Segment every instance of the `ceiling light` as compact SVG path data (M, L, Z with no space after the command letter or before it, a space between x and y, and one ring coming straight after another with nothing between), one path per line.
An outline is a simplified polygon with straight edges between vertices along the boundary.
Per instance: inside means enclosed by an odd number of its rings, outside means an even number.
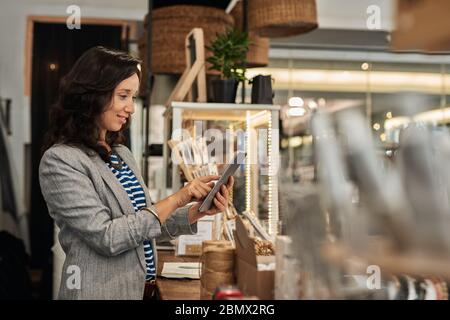
M293 148L294 148L298 147L302 145L302 137L298 136L294 137L289 138L289 146Z
M260 74L270 74L274 80L273 87L274 90L288 90L292 88L301 88L305 91L362 92L367 92L367 85L370 85L371 91L376 93L383 92L396 92L406 90L411 91L424 92L434 94L442 94L443 90L442 85L444 81L450 84L450 74L443 74L429 71L425 72L381 71L373 71L371 64L368 61L369 67L368 71L361 70L362 62L357 70L346 71L350 74L346 77L343 76L343 70L294 69L280 68L262 68L248 69L246 74L249 79ZM450 92L450 86L446 86L445 90L448 95ZM370 78L367 77L370 70Z
M298 97L291 97L288 102L289 106L294 107L302 107L304 104L304 102L302 98Z
M306 113L306 112L305 108L301 107L295 107L288 109L288 115L292 117L300 116L304 116Z

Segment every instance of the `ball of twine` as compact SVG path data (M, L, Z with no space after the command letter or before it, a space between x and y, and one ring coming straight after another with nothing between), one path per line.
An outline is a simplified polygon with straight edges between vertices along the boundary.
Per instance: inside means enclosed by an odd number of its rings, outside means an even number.
M201 275L200 279L201 291L201 300L211 300L216 288L222 285L234 284L234 249L229 241L224 241L212 240L210 241L204 241L202 245L201 267Z

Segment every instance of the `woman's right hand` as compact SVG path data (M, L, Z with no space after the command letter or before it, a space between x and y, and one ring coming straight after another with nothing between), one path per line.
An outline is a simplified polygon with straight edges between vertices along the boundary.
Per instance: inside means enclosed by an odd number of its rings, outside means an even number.
M185 186L175 193L177 204L178 207L182 207L186 205L194 200L199 201L207 195L214 185L211 181L218 180L220 177L216 175L211 175L207 176L196 178L190 182Z

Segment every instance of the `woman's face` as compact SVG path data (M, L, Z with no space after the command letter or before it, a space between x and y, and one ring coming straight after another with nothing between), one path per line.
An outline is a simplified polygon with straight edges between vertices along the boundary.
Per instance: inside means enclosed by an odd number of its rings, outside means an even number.
M134 101L139 87L139 79L136 73L119 83L115 89L112 98L110 106L105 110L101 116L99 125L101 132L100 140L105 140L106 134L109 131L119 131L135 111Z

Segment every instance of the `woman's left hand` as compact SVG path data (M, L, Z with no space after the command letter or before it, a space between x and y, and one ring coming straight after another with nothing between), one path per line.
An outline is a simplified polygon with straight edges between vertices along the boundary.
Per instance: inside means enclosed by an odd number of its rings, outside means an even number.
M230 176L225 187L223 184L219 192L217 192L213 200L213 203L210 209L204 212L199 213L198 210L201 204L201 201L191 207L192 214L190 214L190 220L189 218L191 224L196 221L200 218L206 215L214 215L220 212L224 212L228 206L229 196L234 184L234 180L233 176Z
M228 206L229 198L229 196L232 190L234 184L234 180L233 176L230 176L227 182L227 185L222 185L220 191L216 193L216 194L213 200L213 204L210 209L204 212L202 212L206 215L212 215L225 211Z

